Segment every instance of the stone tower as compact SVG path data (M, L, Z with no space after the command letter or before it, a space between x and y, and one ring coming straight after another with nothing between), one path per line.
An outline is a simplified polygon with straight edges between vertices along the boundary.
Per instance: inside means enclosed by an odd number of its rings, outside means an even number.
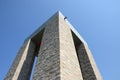
M96 64L90 51L87 45L87 44L79 34L65 18L60 12L57 12L46 22L31 35L27 38L17 54L15 59L11 67L4 80L29 80L30 78L31 73L35 57L37 57L37 60L35 66L34 72L32 78L32 80L102 80L101 76L97 68Z

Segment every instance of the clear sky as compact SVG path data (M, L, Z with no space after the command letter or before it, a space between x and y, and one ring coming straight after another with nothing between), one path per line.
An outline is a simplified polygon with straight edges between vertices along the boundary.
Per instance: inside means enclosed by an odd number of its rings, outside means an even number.
M0 0L0 80L3 80L11 65L20 47L26 38L27 37L42 24L51 16L57 11L60 10L63 14L64 15L68 17L68 19L71 23L77 30L87 42L96 62L96 63L103 78L103 80L120 80L120 0L56 0L6 0Z

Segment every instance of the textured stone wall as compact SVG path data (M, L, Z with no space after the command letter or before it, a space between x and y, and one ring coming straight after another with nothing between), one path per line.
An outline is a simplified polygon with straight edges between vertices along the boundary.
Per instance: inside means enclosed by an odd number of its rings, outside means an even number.
M90 63L94 72L95 75L97 80L102 80L102 77L99 71L99 69L98 69L95 61L89 48L86 44L83 44L86 51L88 57L90 61Z
M93 57L89 57L93 55L92 54L86 50L88 50L87 46L86 48L85 45L83 43L77 47L77 49L78 57L81 68L83 79L84 80L102 80L100 75L96 66L95 65L95 60L94 62ZM99 77L96 76L98 76L99 74ZM88 54L89 54L89 55L88 56ZM96 70L95 71L95 69L96 69Z
M58 21L58 15L55 15L50 21L45 24L46 25L45 28L43 35L42 41L41 44L39 53L37 58L37 62L35 68L34 74L33 76L33 80L60 80L60 63L59 48L59 36Z
M28 46L27 56L26 56L22 67L20 73L20 75L19 75L17 80L29 80L30 78L31 73L34 61L35 57L34 50L35 52L35 45L31 40L29 47Z
M13 63L10 68L5 78L5 80L12 80L13 77L17 67L18 67L19 62L21 58L26 47L29 43L28 41L24 43L20 49L17 55L16 54L16 58L15 58Z
M82 43L77 49L78 50L78 54L79 62L80 64L83 77L84 80L97 80L92 67L89 59L85 49Z
M21 48L20 49L11 67L9 71L4 80L28 80L30 75L30 71L32 70L30 70L32 66L31 66L33 62L33 59L34 55L33 57L34 51L34 47L35 47L33 43L30 42L30 40L26 42L25 42Z
M59 32L60 38L59 36L60 42L60 68L61 76L61 80L83 80L79 64L75 48L72 35L71 30L69 26L62 16L60 14L59 19L59 30L60 28Z
M41 45L37 56L37 61L35 67L34 73L32 79L35 80L102 80L101 76L98 70L94 60L90 51L88 47L78 38L72 33L70 25L68 23L60 13L59 12L54 15L42 26L41 25L42 28L33 34L32 33L32 37L29 37L23 45L19 51L5 79L6 80L29 80L33 64L35 56L35 51L39 46L37 47L35 46L39 45L36 43L40 42ZM43 30L43 34L39 32L41 30L42 32ZM40 38L42 38L41 39L37 39ZM34 43L32 42L33 40L34 42ZM37 37L40 36L42 37ZM33 39L32 41L30 40Z

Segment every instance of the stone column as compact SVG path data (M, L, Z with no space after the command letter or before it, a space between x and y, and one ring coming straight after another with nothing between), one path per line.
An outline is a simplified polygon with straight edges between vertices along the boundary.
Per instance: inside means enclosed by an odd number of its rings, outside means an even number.
M37 61L35 67L34 73L32 77L33 80L102 80L101 76L98 70L94 60L90 51L88 47L85 43L83 39L81 37L69 23L63 15L59 12L58 12L54 15L38 29L31 35L27 38L25 42L19 51L5 79L6 80L29 80L35 56L36 54L37 58ZM40 46L40 50L39 48Z
M38 56L37 63L35 69L34 75L33 76L33 80L83 80L80 68L79 63L76 52L72 36L71 30L69 26L64 19L58 12L55 16L50 19L50 21L45 24L45 30L43 36L43 38L41 44L40 50Z
M59 16L59 32L60 46L60 68L61 76L61 80L83 80L80 68L79 63L77 56L76 49L75 51L75 46L73 40L72 33L69 25L68 24L60 14Z
M33 80L60 80L60 61L59 46L59 34L58 19L58 15L54 15L56 16L52 17L52 19L49 19L51 20L44 25L46 25L45 28L43 35L41 44L39 53L38 54L37 60L34 73L33 78Z
M82 43L82 44L77 47L77 50L79 62L80 64L83 77L83 80L102 80L101 76L98 70L94 60L90 51L88 47L86 46L88 45L86 45Z
M29 41L26 41L20 49L11 67L7 75L4 80L29 80L30 75L33 63L35 55L34 57L34 50L35 46L34 43L31 42L31 40L27 40Z

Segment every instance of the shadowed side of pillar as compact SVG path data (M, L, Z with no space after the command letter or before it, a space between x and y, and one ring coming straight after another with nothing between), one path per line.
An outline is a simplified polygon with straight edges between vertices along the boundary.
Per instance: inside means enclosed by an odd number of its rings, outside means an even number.
M20 49L12 65L11 66L11 67L9 71L4 80L22 80L20 79L25 80L29 80L29 77L31 73L31 70L34 59L34 50L35 46L34 43L31 42L31 40L27 40L29 41L26 41Z

